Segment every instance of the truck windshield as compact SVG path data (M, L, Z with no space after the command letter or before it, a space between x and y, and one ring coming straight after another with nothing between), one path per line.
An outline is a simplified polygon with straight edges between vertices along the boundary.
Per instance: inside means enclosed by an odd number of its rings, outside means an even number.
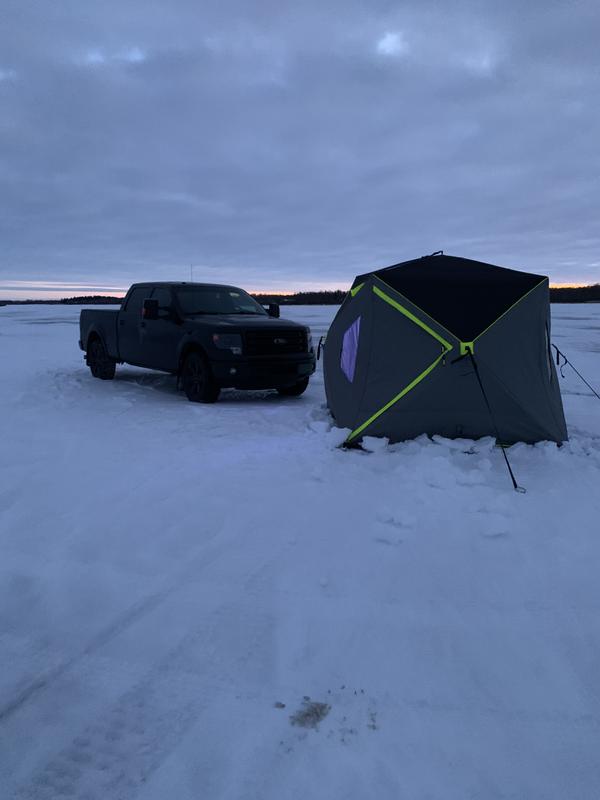
M208 286L186 286L177 289L177 296L181 309L185 316L199 314L243 314L266 315L266 311L248 294L243 290L230 287Z

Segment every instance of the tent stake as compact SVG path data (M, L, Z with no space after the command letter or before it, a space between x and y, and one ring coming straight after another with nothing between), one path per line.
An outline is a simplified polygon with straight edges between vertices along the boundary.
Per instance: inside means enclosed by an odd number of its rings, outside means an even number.
M514 490L520 493L526 493L526 489L518 484L515 477L508 458L505 447L501 442L499 431L492 409L485 391L481 377L471 347L465 347L466 353L470 359L489 413L495 432L497 442L501 449L513 486Z

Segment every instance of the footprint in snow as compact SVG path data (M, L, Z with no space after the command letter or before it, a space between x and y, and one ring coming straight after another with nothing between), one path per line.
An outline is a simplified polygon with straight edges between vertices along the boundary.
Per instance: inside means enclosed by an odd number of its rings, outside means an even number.
M376 519L379 523L397 528L405 531L413 529L416 523L415 518L410 515L396 513L390 510L377 511Z
M399 538L392 540L383 536L378 536L373 538L373 542L386 546L397 546L403 543L403 539Z
M313 420L308 423L308 428L313 432L322 435L329 432L331 428L331 424L329 422L322 420Z
M480 533L484 538L493 539L500 539L509 538L510 534L510 520L502 514L492 512L484 515L480 522Z

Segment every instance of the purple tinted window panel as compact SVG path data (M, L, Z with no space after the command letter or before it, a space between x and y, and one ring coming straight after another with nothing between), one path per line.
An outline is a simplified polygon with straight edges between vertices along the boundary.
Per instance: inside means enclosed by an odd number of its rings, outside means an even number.
M359 316L346 331L343 338L340 366L342 370L351 383L354 378L359 340L360 326L361 317Z

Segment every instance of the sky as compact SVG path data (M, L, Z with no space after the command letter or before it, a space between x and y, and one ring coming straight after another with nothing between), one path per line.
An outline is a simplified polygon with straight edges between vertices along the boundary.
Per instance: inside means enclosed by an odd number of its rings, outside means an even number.
M438 250L550 276L552 283L600 282L600 14L596 1L514 0L446 3L339 0L294 3L277 0L228 2L77 0L2 0L0 35L0 297L60 296L92 292L119 293L135 280L199 280L236 283L250 290L288 291L349 286L355 274Z

